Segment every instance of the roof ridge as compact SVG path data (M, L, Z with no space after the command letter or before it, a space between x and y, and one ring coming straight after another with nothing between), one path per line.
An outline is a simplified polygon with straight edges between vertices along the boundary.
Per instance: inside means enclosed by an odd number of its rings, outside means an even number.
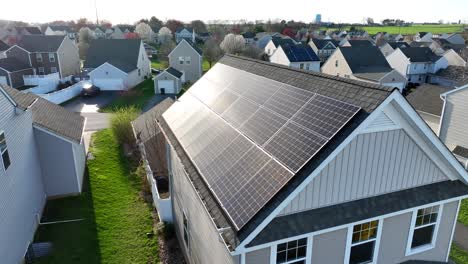
M375 90L386 91L390 93L394 90L394 88L386 87L381 85L364 82L330 75L319 72L310 72L302 70L289 67L282 65L250 58L231 54L226 54L223 56L238 59L259 63L266 65L275 67L304 74L312 75L316 77L324 78L325 79L339 81L359 86L363 88Z

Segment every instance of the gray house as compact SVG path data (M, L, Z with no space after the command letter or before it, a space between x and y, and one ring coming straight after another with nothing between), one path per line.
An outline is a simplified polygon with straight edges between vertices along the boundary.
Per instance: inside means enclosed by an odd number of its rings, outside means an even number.
M197 47L194 43L186 40L187 39L182 39L179 43L168 55L169 59L169 66L183 73L185 77L185 82L194 82L198 80L202 75L202 63L203 59L202 54L202 50Z
M183 73L171 67L169 67L159 74L154 78L154 88L156 94L178 94L181 90L184 77Z
M29 93L25 94L7 86L0 85L0 205L2 209L0 215L0 234L0 254L2 263L22 263L40 220L47 199L57 197L79 194L82 189L83 176L85 167L85 153L82 135L85 119L78 114L70 112L61 107Z
M239 263L243 264L300 263L372 263L391 264L409 261L447 261L460 201L468 196L467 172L397 90L373 84L317 73L310 73L266 62L226 55L165 112L157 122L167 139L168 162L175 229L188 263Z
M23 62L15 58L0 58L0 83L8 85L14 88L20 87L24 85L23 75L32 75L34 72L32 68L29 64Z

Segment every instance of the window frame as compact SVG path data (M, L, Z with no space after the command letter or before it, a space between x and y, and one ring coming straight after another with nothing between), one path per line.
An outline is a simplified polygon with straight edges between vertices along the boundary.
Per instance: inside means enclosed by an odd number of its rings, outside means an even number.
M0 131L0 136L3 135L4 140L5 138L5 143L6 149L2 151L0 148L0 158L3 170L6 172L11 165L12 164L11 157L9 153L7 139L6 141L6 136L4 131ZM3 155L5 154L5 152L8 157L9 164L7 165L9 166L5 166L5 164L3 160Z
M190 65L191 65L191 57L189 56L185 56L184 59L185 64Z
M54 67L54 66L50 68L51 73L57 73L58 72L57 67Z
M187 251L190 251L190 232L189 221L186 213L185 210L182 210L182 223L183 233L182 233L184 244L186 247ZM185 238L187 235L187 239ZM185 234L186 233L188 234Z
M410 225L410 229L408 235L406 249L405 256L409 256L427 251L432 249L436 247L438 233L441 220L441 217L443 213L444 203L428 206L413 210ZM431 243L413 248L411 247L415 230L430 226L434 224L434 229L431 240ZM423 225L416 227L416 220L418 211L432 207L436 207L434 206L439 206L436 222Z
M182 65L186 62L185 61L183 56L179 56L178 59L180 65Z
M56 61L55 58L55 54L53 53L48 53L49 62L55 62Z
M44 75L45 73L45 67L41 67L43 66L39 67L38 68L38 73ZM41 70L42 68L42 72Z
M41 53L36 53L36 57L35 55L36 59L36 62L41 63L43 62L43 57Z
M373 252L372 261L365 264L374 264L378 263L378 258L381 238L384 220L384 218L379 218L377 219L368 219L361 221L353 223L348 227L347 234L344 263L347 264L349 263L351 255L351 250L353 246L356 246L371 242L374 242L374 248ZM360 241L353 244L352 240L353 234L354 226L372 222L377 220L377 233L375 238L369 239L364 241Z
M282 263L280 264L286 264L293 263L298 261L305 260L305 264L311 264L312 257L313 235L302 235L304 236L295 237L291 239L282 240L280 241L276 241L270 248L270 264L277 264L277 249L278 245L298 240L306 238L307 239L306 244L306 253L305 257L298 259L293 260Z

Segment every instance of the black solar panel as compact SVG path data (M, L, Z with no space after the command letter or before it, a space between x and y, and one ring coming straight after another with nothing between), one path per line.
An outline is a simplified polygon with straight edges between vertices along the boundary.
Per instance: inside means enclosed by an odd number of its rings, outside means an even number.
M163 116L219 202L230 217L237 229L242 228L293 176L300 169L359 111L358 107L304 90L238 70L220 64L215 66L207 74L190 88Z

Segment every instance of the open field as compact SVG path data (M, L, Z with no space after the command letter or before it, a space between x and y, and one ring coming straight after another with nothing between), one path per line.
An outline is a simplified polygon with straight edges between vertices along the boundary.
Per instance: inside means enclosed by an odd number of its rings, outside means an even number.
M387 32L391 34L397 34L399 33L403 35L408 34L414 34L418 32L430 32L438 34L443 33L447 33L462 32L465 25L428 25L416 24L414 25L405 27L391 26L374 26L376 27L369 26L359 27L366 31L370 34L375 34L379 32ZM323 30L334 29L332 30L336 30L339 28L332 28L322 27ZM349 27L344 27L343 30L349 30Z

